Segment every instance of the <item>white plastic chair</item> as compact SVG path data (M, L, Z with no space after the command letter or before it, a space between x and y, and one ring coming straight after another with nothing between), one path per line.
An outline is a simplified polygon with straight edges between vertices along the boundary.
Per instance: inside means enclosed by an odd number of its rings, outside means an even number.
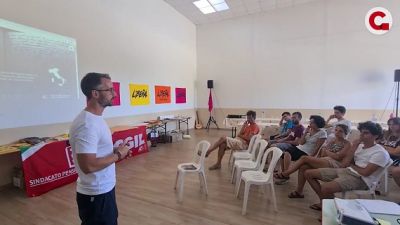
M231 151L231 154L229 159L228 164L229 165L231 161L232 161L232 165L233 165L236 160L251 159L253 148L254 150L254 145L256 141L257 140L261 139L261 135L259 134L255 135L253 135L249 142L248 149L246 150L236 150L235 152Z
M234 183L234 181L238 181L240 179L241 173L242 171L251 170L258 170L259 167L262 159L262 157L268 144L268 142L262 139L260 139L256 141L254 145L254 149L252 153L252 159L246 160L239 160L235 161L234 165L232 170L231 183ZM235 177L235 173L236 175L236 180Z
M254 171L246 171L242 172L241 177L238 183L238 186L236 190L236 197L239 197L240 185L242 180L244 181L245 185L243 204L242 211L242 215L246 214L248 198L250 187L252 185L265 185L265 189L270 184L271 192L271 196L273 200L274 210L277 211L276 197L275 194L273 178L273 172L276 165L278 161L282 154L282 152L279 148L275 147L271 147L264 153L261 165L258 170ZM268 155L272 152L272 158L268 167L267 173L263 173L263 169L266 163Z
M360 131L357 129L351 129L348 135L347 136L347 140L351 143L352 143L356 140L360 138Z
M208 195L208 191L205 174L204 167L205 156L207 151L211 144L207 141L203 140L198 143L195 150L193 162L179 164L177 167L177 171L175 185L174 189L176 190L177 189L177 185L179 185L178 194L178 198L179 202L182 202L183 197L184 185L184 177L186 173L198 173L199 177L200 185L200 189L202 192L203 190L206 195ZM200 156L199 157L198 152L202 152Z
M392 165L393 161L393 160L390 159L389 162L378 175L377 180L373 182L371 186L368 187L368 190L355 190L342 192L342 198L345 199L348 193L352 193L356 195L359 199L363 195L370 195L374 200L376 197L375 192L379 184L379 182L384 175L387 175L388 168Z

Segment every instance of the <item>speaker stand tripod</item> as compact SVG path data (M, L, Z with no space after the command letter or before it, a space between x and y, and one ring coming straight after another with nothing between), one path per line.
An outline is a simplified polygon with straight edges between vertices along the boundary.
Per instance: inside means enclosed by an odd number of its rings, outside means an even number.
M214 123L216 125L217 129L220 129L216 121L212 115L210 111L210 115L206 126L206 128L208 132L211 124L212 123Z

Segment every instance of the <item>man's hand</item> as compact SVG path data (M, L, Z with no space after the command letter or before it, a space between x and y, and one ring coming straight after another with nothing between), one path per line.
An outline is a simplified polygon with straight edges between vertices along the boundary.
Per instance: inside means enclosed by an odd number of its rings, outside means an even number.
M114 153L119 152L121 155L121 159L125 158L128 154L130 150L129 149L127 145L127 141L124 141L122 144L115 149Z

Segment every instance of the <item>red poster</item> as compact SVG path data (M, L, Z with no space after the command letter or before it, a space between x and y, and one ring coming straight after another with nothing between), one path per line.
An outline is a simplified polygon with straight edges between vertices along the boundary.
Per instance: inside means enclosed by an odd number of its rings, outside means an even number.
M115 93L116 96L115 97L113 100L112 104L113 106L117 106L121 104L120 101L120 83L118 82L113 82L113 86Z
M186 88L176 88L175 90L176 102L177 104L186 103Z
M155 86L155 102L156 104L160 104L171 103L171 87L167 86Z

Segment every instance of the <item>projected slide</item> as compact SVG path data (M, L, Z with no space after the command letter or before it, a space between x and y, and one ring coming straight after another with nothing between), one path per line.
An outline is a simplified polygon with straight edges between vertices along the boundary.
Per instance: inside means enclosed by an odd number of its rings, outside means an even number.
M78 104L79 92L78 84L76 43L75 39L44 31L0 19L0 102L1 106L0 117L0 129L5 128L26 126L62 122L67 122L71 117L68 111L77 112L72 110Z

